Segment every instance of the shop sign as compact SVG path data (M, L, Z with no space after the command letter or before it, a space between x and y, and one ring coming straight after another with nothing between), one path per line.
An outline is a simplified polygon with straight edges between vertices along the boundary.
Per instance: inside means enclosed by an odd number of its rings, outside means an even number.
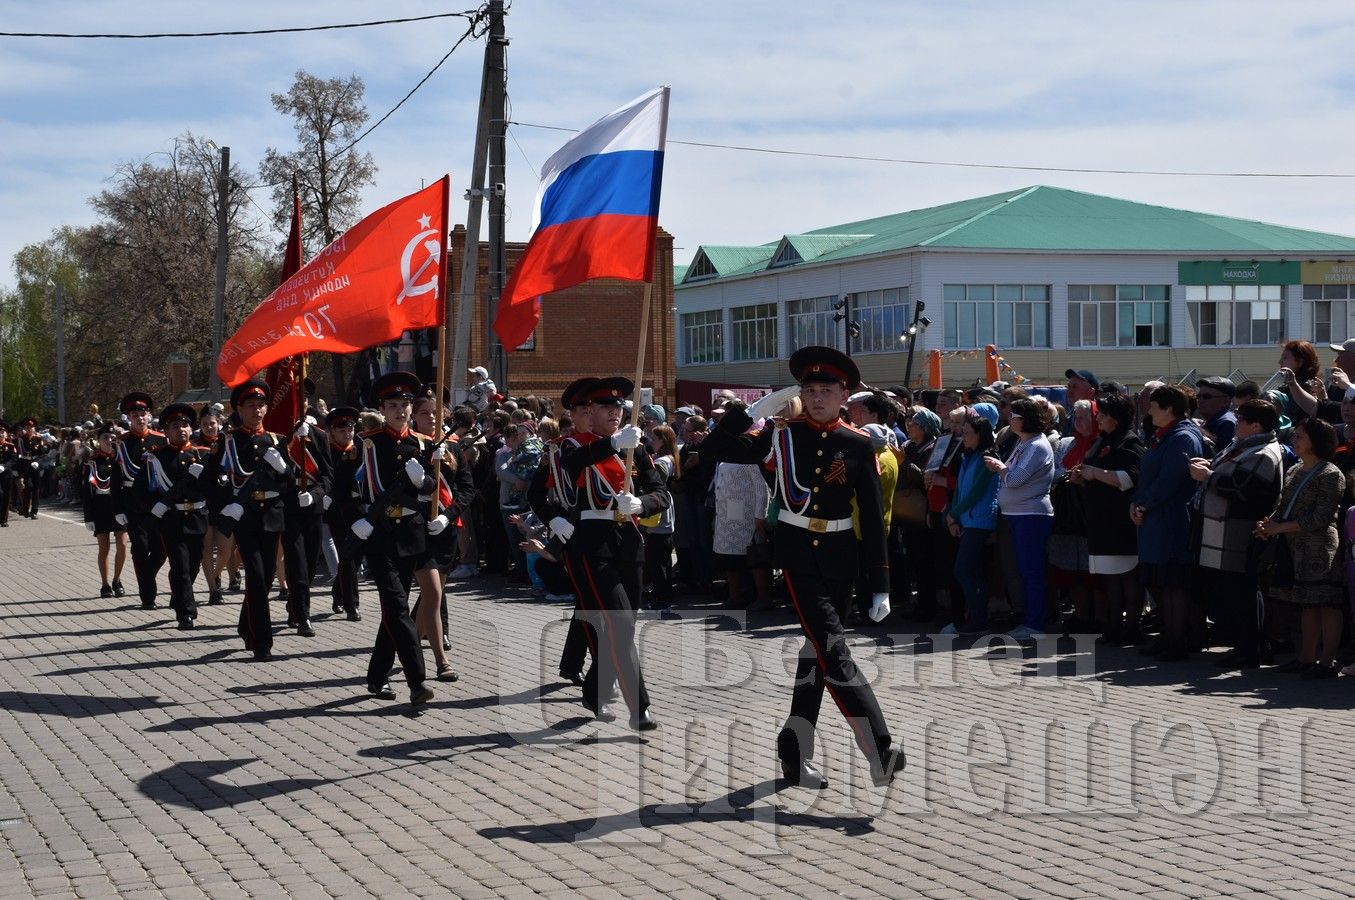
M1178 261L1178 284L1187 285L1253 284L1282 285L1301 283L1301 263L1285 261L1219 260L1215 261Z
M1303 284L1348 284L1355 283L1355 261L1321 261L1301 263L1301 275Z

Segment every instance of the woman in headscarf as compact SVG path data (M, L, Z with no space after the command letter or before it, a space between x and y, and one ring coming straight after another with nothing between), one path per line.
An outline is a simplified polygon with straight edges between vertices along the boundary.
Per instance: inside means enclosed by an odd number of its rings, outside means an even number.
M1073 407L1074 434L1059 438L1054 449L1054 475L1050 495L1054 510L1054 529L1047 543L1047 549L1051 570L1050 587L1055 596L1064 589L1071 595L1075 617L1064 624L1068 632L1090 631L1093 620L1093 593L1098 592L1100 579L1090 573L1088 563L1088 522L1084 510L1082 493L1070 479L1070 473L1079 467L1098 436L1096 400L1077 400Z
M929 602L933 610L938 589L938 570L935 565L933 532L927 521L927 501L924 475L941 431L941 419L934 413L921 405L910 408L904 426L908 439L895 455L899 462L897 483L893 496L893 517L902 539L906 569L896 582L906 595L910 581L916 584L919 608Z

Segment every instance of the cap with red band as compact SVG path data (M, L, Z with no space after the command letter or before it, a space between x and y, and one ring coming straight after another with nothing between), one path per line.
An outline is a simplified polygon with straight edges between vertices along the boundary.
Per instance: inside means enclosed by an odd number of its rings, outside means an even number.
M842 352L833 348L821 346L808 346L797 350L790 358L789 369L792 376L798 383L813 382L840 383L850 390L855 389L860 383L859 369L849 356Z

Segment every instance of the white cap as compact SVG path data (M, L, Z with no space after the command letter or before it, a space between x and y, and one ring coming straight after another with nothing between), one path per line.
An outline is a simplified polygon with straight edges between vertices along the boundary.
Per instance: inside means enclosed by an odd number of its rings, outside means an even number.
M468 368L468 373L476 374L479 378L483 379L488 378L488 372L486 368L479 366Z
M873 396L873 391L859 391L849 396L848 403L861 402Z
M890 430L884 425L876 423L868 423L862 428L870 437L874 448L878 450L889 445Z

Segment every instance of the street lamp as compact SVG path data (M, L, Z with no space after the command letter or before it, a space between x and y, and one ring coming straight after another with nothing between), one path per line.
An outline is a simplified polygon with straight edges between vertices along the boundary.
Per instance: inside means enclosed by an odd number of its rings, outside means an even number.
M844 321L845 342L844 351L850 358L852 340L859 339L861 334L860 324L856 321L849 318L850 314L849 295L844 295L831 305L834 310L839 310L831 317L834 322Z
M908 351L905 374L904 387L911 389L911 374L916 346L919 338L931 324L931 320L922 314L925 309L925 302L920 300L916 303L913 320L908 327L900 336L900 340L908 342Z

